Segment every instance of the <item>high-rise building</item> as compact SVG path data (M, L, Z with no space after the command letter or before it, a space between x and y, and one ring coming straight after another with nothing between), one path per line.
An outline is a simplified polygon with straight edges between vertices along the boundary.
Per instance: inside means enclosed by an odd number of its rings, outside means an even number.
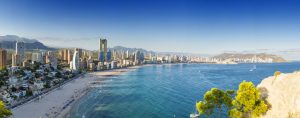
M5 49L1 49L0 47L0 70L4 69L6 66L6 62L7 60L6 61L7 57L6 59L7 55L7 51Z
M20 60L20 55L16 54L13 54L12 57L12 66L20 66L21 61Z
M82 49L78 48L76 48L75 47L74 52L77 51L78 51L79 57L80 58L82 58L83 54L82 56Z
M134 55L134 62L140 63L139 62L140 51L137 50Z
M24 60L32 60L32 53L28 53L27 55L26 53L26 59Z
M117 60L118 57L116 49L115 51L114 49L111 55L113 56L111 56L113 60ZM110 50L109 51L111 54Z
M61 61L62 60L64 60L64 50L60 50L59 53Z
M141 52L137 50L134 55L134 62L137 64L142 64L144 60L144 54Z
M105 39L100 39L99 42L99 51L100 53L98 54L102 54L102 51L104 55L103 55L105 60L103 61L106 61L107 55L107 40ZM99 56L100 58L100 55Z
M128 51L127 49L125 58L128 59L130 55L129 54L129 49Z
M23 46L25 46L24 42L17 41L16 44L16 54L19 55L20 60L22 63L25 59L25 47Z
M72 54L71 50L67 50L67 54L66 52L67 56L67 59L66 59L68 63L69 65L72 60L73 55Z
M63 60L68 60L68 59L69 53L68 55L69 50L67 49L63 49L63 53L62 54Z
M75 51L73 55L72 66L72 70L78 70L79 68L79 56L78 51Z
M80 61L80 68L85 69L87 68L87 62L86 58L82 59Z
M41 53L35 52L37 53L32 53L32 62L37 62L42 63L43 60L42 55Z
M112 60L112 54L110 50L107 52L106 59L106 61L109 62Z
M56 58L52 55L46 55L46 63L51 65L51 67L54 67L52 68L57 69L57 58Z
M103 56L105 56L104 53L105 52L99 52L98 60L101 62L104 62L105 61L105 57Z
M50 56L54 55L52 51L49 51L48 50L47 55Z

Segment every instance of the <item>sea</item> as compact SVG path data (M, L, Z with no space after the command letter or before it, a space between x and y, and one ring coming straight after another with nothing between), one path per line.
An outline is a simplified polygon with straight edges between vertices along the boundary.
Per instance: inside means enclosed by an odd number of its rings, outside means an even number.
M256 85L260 83L265 78L273 75L275 71L279 71L283 73L289 73L300 70L300 62L290 62L287 63L248 64L225 65L215 64L171 64L149 65L142 66L134 71L128 72L118 76L114 76L103 79L98 88L94 88L77 102L75 104L71 109L69 118L189 118L190 114L195 112L195 103L200 100L203 100L203 94L212 88L228 89L237 90L239 84L244 80L251 81ZM223 118L227 116L227 112L223 109L222 114ZM216 113L211 117L216 117L218 113Z

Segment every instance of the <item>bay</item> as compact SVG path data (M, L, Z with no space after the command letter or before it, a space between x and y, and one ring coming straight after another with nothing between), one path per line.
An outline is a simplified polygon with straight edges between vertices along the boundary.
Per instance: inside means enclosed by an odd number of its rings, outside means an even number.
M129 72L119 76L103 79L101 81L100 87L92 90L79 100L72 108L70 114L69 118L80 118L84 117L89 118L175 118L188 118L190 113L195 111L195 102L201 100L206 91L210 90L211 88L230 89L237 90L239 83L244 80L251 81L256 85L260 83L262 79L273 75L275 71L280 71L284 73L288 73L296 71L300 69L300 62L292 62L290 63L251 64L224 65L210 64L175 64L153 65L149 65L143 66L135 71ZM249 71L254 65L257 67L254 71ZM226 117L227 113L223 110L222 116Z

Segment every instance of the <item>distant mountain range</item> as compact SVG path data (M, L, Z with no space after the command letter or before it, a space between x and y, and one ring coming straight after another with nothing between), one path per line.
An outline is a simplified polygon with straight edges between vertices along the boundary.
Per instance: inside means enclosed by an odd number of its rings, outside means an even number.
M134 51L138 50L143 53L145 54L149 54L152 53L150 54L161 55L174 55L183 56L181 55L189 56L193 56L208 57L212 55L204 54L196 54L192 53L178 52L159 52L151 51L141 48L129 48L121 46L116 46L112 48L108 48L111 50L122 51L126 51L128 50L130 52L136 52Z
M281 57L285 57L283 58L289 61L300 61L300 48L291 48L289 49L261 49L251 50L239 51L241 52L233 51L227 51L224 53L233 53L250 54L254 54L263 53L277 55Z
M264 59L269 58L273 59L273 62L285 62L287 61L283 58L276 55L263 53L253 54L249 54L233 53L222 53L224 54L217 55L212 58L217 58L225 60L227 59L234 58L247 59L251 58L255 56L258 58L260 58Z
M49 50L53 50L55 48L51 48L46 46L42 43L35 39L31 39L15 36L17 35L7 35L5 36L0 36L0 48L9 49L15 49L16 47L16 42L19 41L23 41L25 44L25 48L26 50L39 49Z
M112 48L109 48L109 50L122 51L127 51L128 50L130 52L134 52L138 50L143 53L154 53L156 52L146 50L141 48L129 48L121 46L116 46Z
M279 62L285 62L286 60L281 57L280 56L288 57L291 57L295 55L300 55L300 49L298 50L278 51L274 52L266 50L253 51L243 52L234 52L224 53L220 55L215 56L213 57L223 58L225 58L223 59L236 57L241 58L246 58L253 57L255 54L257 57L264 58L272 58L274 61ZM49 50L56 50L61 48L50 47L46 46L42 43L35 39L33 39L25 38L14 35L7 35L5 36L0 36L0 48L11 49L15 49L16 42L19 41L23 41L25 44L25 48L28 50L38 49ZM151 51L141 48L131 48L120 46L116 46L108 49L111 49L109 50L123 51L127 51L127 50L131 53L136 51L137 50L145 54L149 54L149 53L153 54L164 55L177 55L182 56L180 55L190 56L207 57L211 57L214 55L204 54L185 53L183 52L159 52ZM288 58L288 60L296 59L298 58L297 56L292 58L293 59ZM276 55L281 55L279 56Z

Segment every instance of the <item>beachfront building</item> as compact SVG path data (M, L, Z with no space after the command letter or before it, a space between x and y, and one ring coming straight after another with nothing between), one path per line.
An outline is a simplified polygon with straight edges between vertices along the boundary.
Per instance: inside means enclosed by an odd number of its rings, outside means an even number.
M92 71L96 70L95 69L95 63L89 63L89 69Z
M79 70L79 55L78 51L75 51L73 55L72 66L72 70Z
M85 57L84 59L80 59L79 66L80 68L85 69L87 68L87 61Z
M72 60L73 55L72 54L71 50L67 50L67 61L69 65Z
M81 57L82 59L82 49L78 48L76 48L75 47L74 52L77 51L80 59Z
M137 65L142 64L144 60L144 54L142 53L138 50L134 53L134 64Z
M62 54L62 60L68 60L68 56L69 50L67 49L63 49Z
M118 65L117 61L112 61L111 64L111 69L116 69L117 67L117 63Z
M105 56L104 52L99 52L98 59L100 62L104 62L105 60Z
M6 67L6 63L7 59L6 61L7 54L7 51L4 49L0 49L0 70L4 69Z
M112 60L112 52L109 50L107 53L106 57L106 61L109 62Z
M99 58L103 53L103 59L105 59L101 62L108 61L106 60L107 58L107 40L105 39L100 39L99 42Z

